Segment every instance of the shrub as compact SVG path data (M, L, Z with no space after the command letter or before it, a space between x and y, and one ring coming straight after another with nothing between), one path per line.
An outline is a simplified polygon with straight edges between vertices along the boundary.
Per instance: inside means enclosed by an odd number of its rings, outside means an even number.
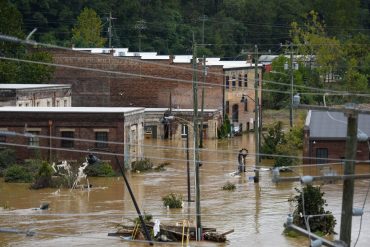
M96 163L92 165L88 165L84 171L87 176L94 177L111 177L116 176L116 174L113 169L111 165L108 163Z
M12 165L16 163L15 152L13 149L5 149L0 151L0 176L2 176L4 175L4 171Z
M296 188L295 189L299 194L294 197L292 201L296 202L295 210L293 214L293 223L301 227L306 229L306 225L303 217L300 216L301 213L305 213L307 215L312 215L329 214L324 216L310 218L309 223L311 233L312 232L320 232L324 234L331 234L335 233L334 228L336 224L336 220L330 211L325 211L324 207L326 204L326 200L323 198L324 194L320 189L320 187L315 187L311 185L307 185L302 191ZM304 211L303 207L302 192L304 197Z
M42 161L36 176L35 177L35 181L31 186L32 189L38 189L50 187L53 187L52 178L53 171L51 166L46 161Z
M6 182L11 182L24 183L28 183L32 181L32 175L23 167L19 165L14 165L10 167L5 171L4 180Z
M153 164L149 159L145 158L146 159L140 159L142 160L132 162L132 169L133 171L137 171L141 172L151 170L153 169Z
M182 202L183 200L182 195L177 194L173 193L170 193L162 198L162 200L164 204L164 206L171 208L182 208Z
M231 131L231 126L230 121L227 115L224 116L224 121L223 123L218 130L218 138L220 139L227 138L229 135Z
M222 190L230 191L234 191L236 189L236 185L228 181L229 182L227 182L223 185Z

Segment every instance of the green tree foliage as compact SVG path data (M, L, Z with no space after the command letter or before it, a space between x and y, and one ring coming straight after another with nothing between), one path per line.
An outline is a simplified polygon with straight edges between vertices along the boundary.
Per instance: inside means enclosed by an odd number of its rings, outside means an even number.
M284 134L282 130L283 124L281 121L276 122L273 126L268 128L267 133L262 135L263 139L261 148L261 152L267 155L264 155L264 158L273 158L273 157L266 154L275 154L277 145L278 145L285 142L285 139Z
M47 83L51 80L54 70L55 72L55 67L41 64L31 63L23 63L18 65L20 66L19 70L21 71L17 80L18 82L27 83ZM31 53L27 53L24 55L24 59L34 61L48 63L52 63L52 56L48 53L44 51L39 51L31 51Z
M0 151L0 176L3 176L4 174L4 170L5 170L12 165L16 163L15 150L11 149L4 149Z
M76 25L72 30L72 43L77 47L103 47L106 41L106 39L101 36L102 28L102 24L101 20L97 14L93 9L88 8L84 8L80 15L78 16Z
M104 1L100 0L88 1L67 0L63 1L47 0L38 1L30 0L14 0L12 1L23 15L27 29L26 33L30 32L34 27L38 27L38 32L35 33L36 40L62 45L70 44L72 28L77 24L77 18L83 9L87 7L96 11L103 21L103 37L108 38L107 30L108 26L106 19L111 11L113 18L112 45L116 47L128 47L132 50L138 50L140 41L142 51L155 51L168 54L186 54L190 53L192 35L194 31L198 45L203 39L203 25L202 16L206 15L204 34L204 40L206 44L213 44L199 49L200 55L206 54L235 57L244 49L250 49L252 44L260 44L266 52L268 49L277 50L280 43L285 43L289 35L289 24L294 21L302 24L303 17L312 10L318 11L318 15L328 26L328 35L342 39L355 34L361 28L369 28L369 13L366 1L322 0L309 1L297 0L264 1L242 0L170 0L166 1L154 0L118 0ZM137 24L141 20L145 21L145 29L138 28Z
M96 163L86 167L86 168L84 171L87 176L92 177L111 177L116 175L112 167L109 163Z
M336 220L330 211L325 211L324 206L327 206L326 202L327 201L323 198L324 194L319 186L317 187L310 185L305 186L302 191L296 188L298 195L295 196L293 200L296 204L295 209L293 215L293 223L299 226L308 230L306 227L305 218L300 216L301 214L310 215L317 215L328 214L328 215L317 217L313 217L309 219L310 231L323 234L331 234L335 233L334 228L336 224ZM303 197L301 196L303 192Z
M46 65L1 60L0 60L0 83L46 83L50 81L54 68ZM17 37L22 39L26 37L22 29L22 15L15 7L6 0L0 0L0 33L3 34ZM52 60L51 56L46 52L39 51L35 49L27 53L26 48L22 45L6 41L0 40L0 55L8 57L43 62L51 62Z
M218 138L221 139L229 137L229 136L231 133L231 124L229 119L227 115L224 116L224 121L223 123L218 130Z
M4 181L6 182L23 183L27 183L31 182L33 178L31 174L25 168L25 167L18 165L13 165L7 169L4 176Z
M38 189L52 187L52 176L53 172L52 168L48 162L44 161L43 160L35 177L35 181L34 182L31 186L32 189Z

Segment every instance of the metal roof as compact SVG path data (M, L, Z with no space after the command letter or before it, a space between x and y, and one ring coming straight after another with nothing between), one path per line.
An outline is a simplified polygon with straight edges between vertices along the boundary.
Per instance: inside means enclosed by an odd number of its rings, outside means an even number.
M14 89L18 90L25 89L45 89L58 87L56 88L69 88L72 86L69 84L0 84L0 89Z
M307 116L306 121L306 128L308 127L310 131L310 139L342 139L346 138L347 134L347 118L343 112L330 112L326 111L310 110ZM359 114L358 125L358 133L364 133L370 136L370 115L366 114Z
M140 112L144 112L144 108L142 107L18 107L6 106L4 107L0 107L0 113L3 112L14 112L23 113L27 112L42 113L124 113L124 114L136 112L138 113Z

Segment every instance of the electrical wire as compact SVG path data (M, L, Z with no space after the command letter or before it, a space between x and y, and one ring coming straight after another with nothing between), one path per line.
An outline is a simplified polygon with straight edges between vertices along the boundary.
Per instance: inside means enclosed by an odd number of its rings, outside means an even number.
M363 214L362 214L360 219L360 223L359 230L356 241L355 242L354 247L356 247L357 244L360 237L361 232L362 230ZM362 210L364 210L368 196L370 188L370 181L369 184L366 194L362 207Z
M32 146L24 144L11 143L7 142L1 142L1 145L38 148L72 152L91 153L101 154L106 155L114 155L121 156L125 157L125 154L114 152L106 152L102 150L95 150L93 147L92 150L85 150L77 149L61 148L46 146ZM74 138L60 137L56 136L38 135L27 133L20 133L14 132L0 131L0 135L12 135L28 137L32 136L35 137L39 137L47 139L51 138L55 139L64 140L71 140L90 142L96 143L98 141L90 139ZM280 157L296 159L310 159L329 160L334 162L329 164L335 164L334 161L337 161L341 163L346 161L357 162L370 162L369 160L350 160L344 159L324 158L320 158L308 156L304 156L282 155L272 154L258 153L259 156L263 156ZM187 150L186 148L168 146L146 145L121 142L111 142L99 141L99 143L105 143L136 146L145 147L150 147L162 149L167 150L179 150L183 152ZM240 150L234 149L236 150L229 151L213 149L199 149L200 151L213 152L220 152L232 154L238 154ZM286 168L291 168L298 167L300 168L312 166L327 166L328 163L321 164L303 164L295 166L290 166ZM200 160L198 161L203 163L222 164L226 164L234 161L227 160L223 161L212 161ZM185 159L166 158L156 157L147 157L150 158L163 160L184 161L188 161ZM256 155L255 153L248 153L250 157ZM194 148L189 148L189 150L194 150ZM258 167L263 168L264 166L260 166ZM246 159L252 159L251 157ZM266 166L266 168L272 168Z

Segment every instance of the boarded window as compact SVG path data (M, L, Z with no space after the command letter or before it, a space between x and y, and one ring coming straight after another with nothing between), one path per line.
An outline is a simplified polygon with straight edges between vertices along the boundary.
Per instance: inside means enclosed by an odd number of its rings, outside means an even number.
M326 148L317 148L316 151L316 155L317 161L316 159L317 164L320 164L327 163L328 153L328 149ZM320 159L321 158L323 159Z
M104 148L108 147L108 132L95 132L95 137L96 141L95 146L98 148Z
M61 147L68 148L73 148L74 146L74 139L73 141L74 136L74 132L72 131L63 131L61 132L61 136L63 139L61 141Z

